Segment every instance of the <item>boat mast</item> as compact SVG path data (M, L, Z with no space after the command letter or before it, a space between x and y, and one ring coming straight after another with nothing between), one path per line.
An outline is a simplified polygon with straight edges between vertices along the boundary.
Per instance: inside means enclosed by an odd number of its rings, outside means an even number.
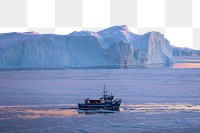
M106 88L105 90L106 85L104 83L103 88L103 95L104 99L107 94Z

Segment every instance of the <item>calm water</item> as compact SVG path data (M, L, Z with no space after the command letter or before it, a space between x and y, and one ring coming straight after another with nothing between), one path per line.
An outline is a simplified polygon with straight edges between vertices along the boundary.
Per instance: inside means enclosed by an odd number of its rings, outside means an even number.
M135 69L88 69L48 70L18 71L0 71L0 133L13 133L17 132L24 133L46 132L81 133L97 133L137 132L200 132L200 87L200 69L196 63L178 63L171 67ZM77 103L82 102L87 97L96 98L100 97L103 83L107 85L108 90L114 94L116 98L122 98L123 101L119 112L111 113L93 113L89 114L79 113L76 111Z

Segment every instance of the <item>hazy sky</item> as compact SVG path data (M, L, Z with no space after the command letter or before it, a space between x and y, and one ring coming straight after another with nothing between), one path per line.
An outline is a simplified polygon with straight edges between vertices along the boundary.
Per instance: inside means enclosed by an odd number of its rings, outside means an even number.
M116 25L128 25L131 31L137 34L143 34L150 31L158 31L165 35L166 38L174 45L182 47L188 47L196 49L200 49L200 26L200 0L70 0L16 0L0 0L0 15L1 19L0 24L0 33L11 32L21 32L34 31L42 33L46 33L67 34L73 31L90 30L96 31L105 28Z

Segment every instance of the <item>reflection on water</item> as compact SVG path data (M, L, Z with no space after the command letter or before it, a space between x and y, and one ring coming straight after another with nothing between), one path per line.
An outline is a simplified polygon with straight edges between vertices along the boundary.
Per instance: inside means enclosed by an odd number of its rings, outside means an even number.
M60 108L60 106L56 107L58 108L51 106L53 107L40 106L42 107L31 107L9 106L0 106L0 120L11 119L21 118L30 119L34 119L48 117L65 117L74 116L78 115L78 113L75 109L71 108L67 109Z
M23 110L24 114L25 113L27 114L22 117L23 118L36 118L34 119L44 117L50 117L54 116L55 117L60 117L73 116L78 115L77 111L72 109L64 110L54 109L44 110L28 109L27 110Z
M200 63L176 63L171 67L174 68L182 68L180 69L189 68L200 68Z

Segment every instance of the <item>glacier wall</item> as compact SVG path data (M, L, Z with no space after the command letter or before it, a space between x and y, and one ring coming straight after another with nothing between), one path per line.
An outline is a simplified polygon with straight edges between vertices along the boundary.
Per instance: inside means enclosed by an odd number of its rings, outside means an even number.
M32 33L31 32L25 33L10 33L0 34L0 68L41 68L64 67L77 67L110 66L122 66L140 65L157 64L161 63L164 64L168 64L173 62L172 51L169 41L165 39L163 35L157 32L153 32L147 33L143 35L138 35L131 33L127 26L116 26L97 32L83 31L77 32L73 32L68 35L38 34Z

